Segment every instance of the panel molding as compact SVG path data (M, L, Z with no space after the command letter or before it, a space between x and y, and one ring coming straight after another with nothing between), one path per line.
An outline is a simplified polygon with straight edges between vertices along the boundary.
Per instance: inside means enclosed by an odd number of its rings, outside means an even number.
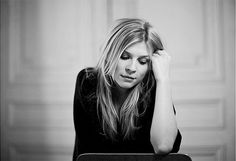
M62 102L49 103L37 102L39 103L29 102L12 102L8 104L8 115L9 117L8 121L11 128L37 128L42 129L59 128L67 128L71 129L73 124L72 115L72 103L60 103ZM225 103L224 99L220 98L216 99L201 99L175 100L175 107L177 110L177 120L180 128L184 130L208 130L219 129L221 130L225 128L225 114L224 109Z
M52 129L59 130L72 130L73 128L73 109L71 104L55 103L56 104L36 103L24 103L22 102L14 103L13 102L8 104L8 109L7 107L8 112L7 117L8 115L8 124L9 128L14 129L22 129L35 130L33 129L42 130L48 130Z
M226 145L198 145L194 146L185 146L181 147L181 148L180 152L189 155L192 159L194 161L212 160L217 161L226 161Z
M224 110L225 106L225 102L224 99L220 98L215 98L217 99L203 99L183 100L179 100L175 101L175 105L177 109L177 121L179 125L180 128L184 130L203 130L207 131L217 129L217 130L221 130L225 128L225 114Z
M52 161L60 161L71 160L72 158L72 151L73 153L72 147L57 147L59 146L54 147L46 146L28 145L19 145L11 144L10 148L9 146L9 151L11 158L11 160L24 161L28 161L32 160L37 161L47 161L45 160Z
M106 0L96 1L95 3L91 0L68 1L66 2L62 0L58 2L56 6L46 0L39 1L27 1L23 3L20 3L16 0L11 0L10 28L9 39L9 83L14 84L51 84L58 81L59 79L67 83L69 83L82 68L89 66L95 66L100 54L99 49L107 29L107 21L106 14L107 7ZM66 4L61 12L65 12L62 17L57 12L64 3ZM54 13L47 7L47 3L54 6ZM55 28L51 25L52 21L57 28ZM70 13L66 11L70 9ZM62 24L64 23L68 23L68 25ZM51 14L47 15L46 16L47 12ZM84 15L88 16L85 19ZM55 19L54 23L53 18Z
M195 47L194 45L191 54L185 53L181 50L181 53L175 53L175 55L180 55L175 59L173 59L173 68L172 73L174 82L179 82L190 83L197 82L201 83L208 82L224 82L225 71L224 66L224 58L222 53L224 50L224 44L222 44L223 34L223 9L222 0L203 0L200 2L204 12L201 12L202 16L203 32L203 48L200 53L195 51ZM123 1L123 0L118 2L114 1L109 2L108 13L111 13L109 21L122 17L136 17L140 16L139 11L137 6L140 1L132 1L134 0ZM132 6L127 4L132 2ZM149 14L153 15L152 14L151 10ZM166 25L169 23L166 21ZM155 12L158 13L158 10Z
M224 58L222 52L225 45L221 43L223 32L223 19L222 12L223 14L222 0L216 0L214 1L208 0L201 3L207 15L203 15L203 22L206 26L203 27L205 31L205 49L206 53L199 53L193 57L188 57L194 60L183 61L179 65L173 58L173 70L172 74L174 82L182 82L186 83L199 82L220 82L224 81L225 70L224 67ZM10 56L9 58L12 65L10 65L10 82L12 83L16 82L21 83L29 83L40 84L41 78L45 78L45 82L55 82L57 79L64 78L65 82L69 82L71 77L77 73L72 71L78 70L76 72L86 66L82 65L76 69L75 62L73 66L68 67L68 63L62 64L60 63L56 65L54 63L44 64L31 64L27 59L22 59L25 50L20 41L22 37L21 32L22 25L20 24L25 22L23 21L14 21L18 19L22 20L21 10L20 5L13 5L13 7L10 27L12 32L10 34ZM138 2L133 0L123 1L108 1L102 0L103 5L95 5L90 1L86 1L87 5L93 6L95 12L90 14L92 20L90 26L103 26L98 28L94 27L90 28L93 32L91 34L95 38L90 40L94 42L87 42L79 49L81 53L95 53L96 56L92 58L95 64L99 56L97 50L104 34L111 20L118 18L121 13L119 9L123 8L123 16L134 17L138 15L136 6ZM106 14L107 13L112 13L112 15L108 15L107 20L105 17L102 21L108 23L100 23L96 21L100 15ZM86 45L91 44L89 43L95 44L95 47L88 50ZM76 59L71 57L67 61ZM191 62L187 66L183 64ZM212 8L212 3L216 4ZM81 30L86 29L82 26ZM113 15L112 19L108 17ZM115 13L119 10L119 14ZM186 56L190 54L182 54ZM91 61L86 63L91 64ZM78 41L82 42L84 41L80 40ZM131 4L133 5L126 5Z
M9 24L10 8L9 1L1 1L0 4L0 15L1 33L0 37L1 37L0 57L0 129L1 132L0 137L1 144L0 159L2 161L8 161L9 159L9 153L8 136L7 117L7 112L6 108L7 104L7 85L8 79L7 81L8 75L8 59L7 55L9 54L9 38L8 36L10 31L9 28Z
M45 158L45 160L61 160L66 158L67 159L72 157L72 154L71 147L46 147L49 149L45 149L45 147L37 146L36 145L32 146L26 146L14 145L12 144L10 148L10 153L13 160L17 159L18 160L39 160ZM190 156L191 157L193 161L202 161L206 159L208 160L221 161L227 160L226 159L225 155L226 151L225 145L200 145L198 146L183 146L180 151L180 153L186 154Z
M220 83L224 82L225 70L224 58L222 53L224 49L224 45L222 42L223 36L223 24L220 22L223 22L223 11L222 0L202 0L202 6L204 11L202 16L203 24L206 26L203 26L204 31L203 33L204 39L204 43L203 41L204 47L201 53L197 54L193 59L193 61L189 61L193 63L193 64L185 66L174 62L173 67L173 78L176 83L180 81L186 83L196 82L200 83L205 82L220 82ZM186 52L184 55L188 55ZM215 4L216 5L212 5L212 3ZM184 57L181 58L184 60Z

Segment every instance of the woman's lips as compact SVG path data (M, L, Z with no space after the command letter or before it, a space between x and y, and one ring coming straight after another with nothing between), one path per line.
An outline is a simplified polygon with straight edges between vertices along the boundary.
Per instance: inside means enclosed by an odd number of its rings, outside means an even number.
M127 75L122 75L120 76L126 79L131 80L137 79L135 77L125 76Z

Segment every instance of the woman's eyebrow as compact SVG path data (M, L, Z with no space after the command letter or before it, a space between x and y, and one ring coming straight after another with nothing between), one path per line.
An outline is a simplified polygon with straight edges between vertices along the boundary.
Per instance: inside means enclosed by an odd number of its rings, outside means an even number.
M150 58L150 56L145 54L146 55L142 55L138 57L140 58ZM131 53L126 50L124 50L125 54L126 52L127 54L132 56L134 54Z
M124 50L123 53L131 54L127 51L127 50Z
M143 59L141 58L145 58L149 59L151 57L149 55L146 55L138 57L140 58Z
M126 50L124 50L124 54L125 53L129 55L133 55L131 53Z

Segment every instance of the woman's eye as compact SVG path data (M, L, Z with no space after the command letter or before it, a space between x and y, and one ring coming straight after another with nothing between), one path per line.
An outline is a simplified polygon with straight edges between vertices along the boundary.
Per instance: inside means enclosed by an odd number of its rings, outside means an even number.
M139 62L141 65L144 65L148 63L149 61L149 59L140 59Z
M129 54L128 56L125 52L124 54L122 54L120 58L124 60L130 59L129 58Z

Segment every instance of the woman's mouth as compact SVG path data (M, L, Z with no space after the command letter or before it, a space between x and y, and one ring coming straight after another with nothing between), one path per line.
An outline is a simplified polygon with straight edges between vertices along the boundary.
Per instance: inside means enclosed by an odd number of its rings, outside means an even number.
M132 80L137 79L135 77L131 77L126 75L121 75L121 77L127 79L128 80Z

